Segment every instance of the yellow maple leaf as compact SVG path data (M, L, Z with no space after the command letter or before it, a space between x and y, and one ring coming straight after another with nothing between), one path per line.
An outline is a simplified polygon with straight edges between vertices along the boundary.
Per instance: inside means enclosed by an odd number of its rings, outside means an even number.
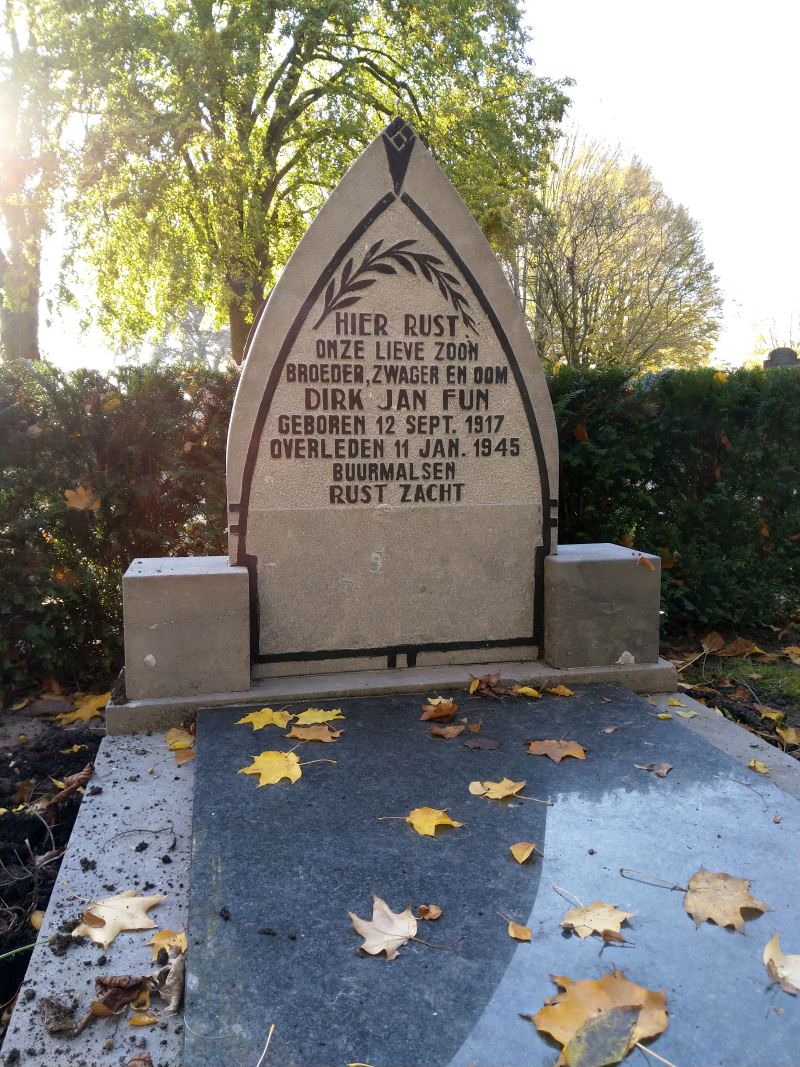
M185 953L187 949L187 938L184 932L176 932L168 929L164 929L155 934L146 944L152 947L152 961L156 960L161 948L168 950L174 946L179 948L182 953Z
M168 748L172 751L177 751L187 749L193 747L195 743L195 738L192 733L182 728L172 727L167 730L166 735L166 743Z
M540 699L541 695L539 691L532 687L524 685L514 685L511 691L514 696L520 696L532 699Z
M744 922L743 911L752 911L763 912L768 910L766 904L752 897L749 892L750 880L734 877L724 872L712 872L701 868L689 881L684 903L685 909L699 927L704 921L710 921L722 926L732 926L738 931L744 934Z
M527 743L527 750L530 754L547 756L558 764L566 757L571 757L581 760L585 759L586 748L573 740L555 740L549 739L540 741L531 741Z
M285 710L280 710L276 711L269 707L265 707L257 711L253 711L238 720L236 724L252 724L253 730L256 731L272 724L284 730L294 716Z
M101 505L101 500L95 496L91 487L83 483L79 483L76 489L68 489L64 491L64 495L67 506L77 510L82 510L97 511Z
M575 696L574 692L562 684L560 684L554 687L545 688L544 691L552 695L563 697Z
M297 754L291 752L287 753L276 751L265 751L256 756L251 757L254 762L248 767L240 769L237 773L251 775L259 775L258 787L275 784L286 778L293 784L303 775Z
M763 961L771 980L778 983L785 992L795 995L800 991L800 955L787 955L782 952L778 933L776 931L763 950Z
M308 726L294 726L285 736L291 739L298 739L307 742L314 741L326 743L331 743L336 741L340 738L343 731L334 729L327 724L316 724Z
M785 728L777 727L776 732L785 745L800 745L800 730L796 727L789 727Z
M461 823L451 819L445 810L426 807L421 807L412 810L405 820L418 834L433 837L438 826L462 827Z
M518 794L526 785L526 781L516 782L504 777L500 782L486 781L474 781L469 784L469 791L474 795L484 796L488 799L499 800L508 799Z
M601 936L608 931L619 933L622 924L635 914L622 911L615 906L597 900L586 906L577 907L567 911L560 925L566 930L574 932L583 940L595 933Z
M296 717L295 725L301 726L324 723L344 719L341 709L337 709L326 710L319 708L310 707Z
M656 1036L667 1028L668 1017L665 993L646 989L628 980L621 971L615 968L600 979L575 981L565 976L552 976L552 980L561 991L546 1001L542 1009L534 1016L527 1016L539 1030L550 1035L564 1047L557 1061L557 1067L576 1062L573 1056L567 1057L568 1048L584 1026L600 1016L609 1014L619 1009L634 1009L636 1014L629 1034L623 1042L618 1060L604 1058L603 1063L618 1062L634 1044Z
M84 911L82 922L72 930L72 937L86 937L106 949L119 933L155 928L156 924L147 913L149 909L166 899L165 893L146 896L138 896L134 888L116 895L91 902Z
M754 772L766 775L769 774L769 767L763 762L754 758L748 762L748 768L754 771Z
M510 850L517 863L522 864L526 862L538 847L535 843L527 842L519 842L510 846Z
M96 717L100 717L101 710L106 706L111 696L110 692L97 695L88 695L79 700L73 711L55 715L54 719L62 725L66 725L76 722L87 722Z

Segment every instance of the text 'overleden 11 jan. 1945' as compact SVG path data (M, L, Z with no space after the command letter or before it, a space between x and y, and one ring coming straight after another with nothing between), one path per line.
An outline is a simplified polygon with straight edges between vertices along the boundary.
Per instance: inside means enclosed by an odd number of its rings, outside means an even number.
M432 505L470 503L471 482L481 481L481 465L514 464L528 444L517 389L493 329L474 317L456 276L442 266L443 284L438 286L454 305L446 310L408 310L387 299L387 310L377 310L374 301L355 310L336 309L336 278L313 326L303 331L282 368L281 379L291 403L270 419L268 443L270 465L281 467L286 463L325 464L328 476L308 479L309 491L325 498L308 502L311 506L362 505ZM344 303L360 303L361 293L349 297ZM340 280L340 291L349 292Z

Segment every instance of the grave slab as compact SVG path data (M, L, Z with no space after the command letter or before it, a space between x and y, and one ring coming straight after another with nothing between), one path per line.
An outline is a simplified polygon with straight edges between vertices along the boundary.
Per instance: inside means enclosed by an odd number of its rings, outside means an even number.
M460 712L484 723L477 737L497 739L498 749L470 751L459 738L445 741L428 738L418 695L341 699L343 736L335 744L308 744L299 754L301 761L336 759L307 765L297 783L262 787L237 771L263 750L288 750L292 744L273 726L257 732L236 722L243 709L210 709L199 714L190 911L184 1067L218 1067L258 1063L271 1024L276 1024L268 1059L285 1067L331 1067L360 1062L378 1067L538 1067L554 1063L558 1052L519 1013L535 1013L556 990L548 975L598 979L616 965L636 983L667 992L670 1026L650 1047L675 1065L758 1067L796 1064L800 1003L769 983L760 955L776 929L786 952L800 952L800 918L796 906L800 803L693 733L682 720L658 720L658 708L625 690L599 684L578 689L576 697L500 703L459 696ZM698 930L683 908L683 893L621 876L620 867L649 871L683 886L700 867L751 879L751 890L771 911L747 923L744 936L706 923ZM446 949L410 942L393 961L360 955L347 912L370 918L372 891L398 912L408 904L437 903L445 914L435 923L420 923L419 937ZM572 905L552 888L555 884L586 903L599 899L636 913L624 933L631 944L613 947L563 934L559 922ZM551 807L523 799L498 804L468 793L470 780L525 780L524 795L553 801ZM422 838L399 818L418 806L444 808L465 826ZM586 759L560 763L525 752L526 739L574 738L587 747ZM536 841L544 856L518 866L507 851L517 841ZM534 929L531 944L514 943L499 912ZM663 761L674 766L663 780L635 766ZM646 1061L638 1051L626 1062Z

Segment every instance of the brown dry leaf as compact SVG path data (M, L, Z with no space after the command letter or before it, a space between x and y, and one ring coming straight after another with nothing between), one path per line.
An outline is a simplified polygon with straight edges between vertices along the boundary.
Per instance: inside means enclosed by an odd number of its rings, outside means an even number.
M76 489L68 489L64 491L65 501L68 507L81 511L88 510L93 512L98 510L101 505L101 500L95 496L92 488L84 483L79 483Z
M748 768L759 774L768 775L769 773L769 767L763 762L754 758L748 762Z
M331 743L337 741L341 736L343 731L335 729L327 724L316 724L308 726L294 726L285 736L291 739L298 739L305 742L309 742L313 741L325 743Z
M476 678L472 675L472 681L470 682L469 691L471 695L477 695L483 698L490 699L495 699L505 695L509 692L506 688L498 686L500 675L500 671Z
M172 947L169 951L170 959L169 963L160 969L156 977L157 991L164 1002L167 1013L172 1014L177 1012L183 996L185 976L185 957L178 947Z
M673 766L665 762L658 764L652 763L645 765L634 764L634 767L653 773L660 778L665 778Z
M785 728L777 727L775 731L785 745L800 745L800 730L796 727L789 727Z
M154 1067L152 1059L148 1051L140 1051L134 1055L132 1059L128 1061L125 1067Z
M462 824L451 819L445 810L428 807L421 807L412 810L405 819L419 835L434 837L438 826L445 826L459 828Z
M523 942L530 942L532 939L532 932L530 928L512 921L508 921L507 931L510 938Z
M565 930L575 932L583 940L593 934L603 935L607 932L619 934L621 925L636 914L622 911L615 906L596 899L590 905L574 908L567 912L562 920L561 925Z
M185 953L187 948L187 940L186 935L183 931L177 932L168 929L164 929L155 934L146 944L152 947L152 961L155 961L161 948L168 950L173 947L179 948L180 952Z
M93 762L89 762L81 771L66 777L64 781L60 785L60 791L49 800L47 804L47 808L52 808L66 799L79 789L86 785L90 778L94 770Z
M276 711L269 707L265 707L250 713L236 721L236 724L251 724L255 732L268 726L273 725L284 730L289 722L294 716L284 709Z
M458 725L442 726L435 723L428 729L428 735L435 738L446 739L451 739L457 737L467 729L467 725Z
M584 761L586 748L573 740L550 740L527 742L527 750L530 754L547 756L558 764L566 757L573 757Z
M570 697L575 695L574 692L562 684L553 687L545 688L544 692L561 697Z
M471 750L492 750L501 747L501 742L495 739L482 736L480 737L473 737L468 739L462 743L462 747L465 747Z
M530 842L519 842L510 846L510 851L516 861L520 864L525 863L538 848L537 844Z
M237 773L251 775L259 775L258 787L275 784L286 778L292 783L296 782L302 775L300 763L296 754L292 752L265 751L256 756L251 757L253 763L249 767L240 769Z
M482 725L482 720L477 720L470 723L466 717L462 721L466 726L469 731L474 734L480 732Z
M617 1008L636 1008L638 1013L626 1051L636 1043L656 1036L664 1031L668 1024L668 1017L665 993L646 989L628 980L620 970L615 969L598 980L574 980L561 976L551 976L552 980L562 991L547 1000L541 1010L534 1016L527 1016L540 1031L548 1034L564 1047L557 1062L557 1067L565 1067L570 1062L566 1055L568 1046L587 1022Z
M157 924L147 915L148 910L166 899L166 894L156 894L145 896L138 896L135 889L130 889L119 894L91 902L84 911L83 920L72 932L72 937L86 937L106 949L120 932L144 930L155 928Z
M95 978L95 997L76 1029L75 1033L80 1034L95 1023L98 1018L107 1018L119 1014L128 1005L137 1000L146 992L149 998L149 991L154 985L153 979L147 976L124 976L105 975Z
M409 905L402 913L394 913L381 898L373 893L373 910L372 919L368 921L360 918L352 912L348 913L355 931L364 939L360 950L372 955L377 955L384 952L387 960L393 960L400 949L412 938L416 936L418 925Z
M763 704L756 703L753 705L759 713L761 717L777 723L783 721L785 717L785 712L779 710Z
M724 638L717 632L712 632L701 639L701 646L704 652L711 654L715 653L724 647L726 643Z
M637 1007L626 1007L613 1008L588 1019L579 1029L564 1049L564 1055L569 1067L597 1067L617 1064L626 1056L633 1043L633 1032L639 1013Z
M771 980L778 983L784 991L795 996L800 990L800 955L787 955L783 953L780 944L779 936L776 931L763 950L763 961Z
M417 915L421 920L434 921L441 917L443 913L442 908L435 904L422 904L417 907Z
M648 558L644 556L639 556L636 561L636 565L642 566L649 571L654 572L657 570L656 566L653 561Z
M469 791L474 795L482 796L494 800L505 800L517 795L526 786L526 781L516 782L504 777L500 782L486 781L474 781L469 784Z
M429 698L422 708L421 720L426 721L434 720L444 722L450 722L454 717L459 707L452 698L438 696L433 698Z
M579 443L588 443L590 439L586 426L582 423L578 423L575 427L573 433Z
M755 653L765 654L755 643L744 638L737 637L716 651L716 655L720 657L743 657Z
M73 711L55 715L54 719L62 725L67 725L77 722L87 722L96 717L100 717L101 709L105 708L111 696L110 692L97 695L88 695L79 700Z
M755 911L761 913L768 910L766 904L752 897L749 892L750 880L735 877L723 872L711 872L702 868L690 879L684 903L686 911L694 920L697 927L707 920L722 926L730 926L744 934L744 922L743 911Z

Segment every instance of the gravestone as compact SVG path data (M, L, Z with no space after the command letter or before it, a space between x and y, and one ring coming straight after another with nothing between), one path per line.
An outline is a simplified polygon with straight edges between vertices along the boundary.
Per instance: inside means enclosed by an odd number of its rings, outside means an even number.
M800 365L797 352L790 348L786 347L779 347L771 351L762 365L767 369L777 367L795 367Z
M301 672L535 658L543 631L543 561L554 545L558 485L556 429L547 387L522 312L485 238L455 190L413 130L398 118L362 153L330 197L287 264L252 334L231 420L227 462L231 564L248 568L250 581L253 676Z

